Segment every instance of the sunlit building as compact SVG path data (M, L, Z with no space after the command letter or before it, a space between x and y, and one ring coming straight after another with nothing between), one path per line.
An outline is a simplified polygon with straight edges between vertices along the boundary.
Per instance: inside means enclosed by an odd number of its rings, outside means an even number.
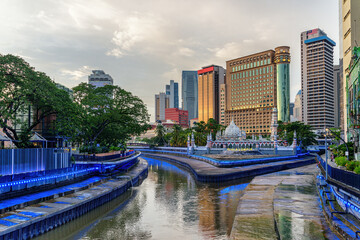
M204 67L198 71L198 116L199 122L203 121L207 122L211 118L215 119L218 122L220 122L220 115L221 111L220 106L220 86L225 83L225 70L223 67L215 65L212 65Z
M106 73L102 70L92 70L93 73L92 74L88 76L88 83L96 87L103 87L107 85L113 85L113 81L112 77L108 74L104 74Z

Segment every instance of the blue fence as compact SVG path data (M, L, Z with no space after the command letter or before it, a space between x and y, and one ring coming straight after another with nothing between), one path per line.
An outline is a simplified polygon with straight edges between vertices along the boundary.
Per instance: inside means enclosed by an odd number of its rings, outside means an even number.
M67 149L38 148L33 148L31 149L4 149L0 150L0 175L6 175L15 174L38 171L42 171L71 167L71 152Z
M106 161L120 159L125 158L127 157L135 154L135 152L134 150L130 150L130 151L122 153L116 153L109 155L102 156L83 154L73 154L75 161Z
M332 167L329 164L328 166L328 171L327 169L328 175L329 177L333 179L360 190L360 175L344 170L338 168ZM318 155L317 154L317 158L320 163L325 171L326 171L326 162Z

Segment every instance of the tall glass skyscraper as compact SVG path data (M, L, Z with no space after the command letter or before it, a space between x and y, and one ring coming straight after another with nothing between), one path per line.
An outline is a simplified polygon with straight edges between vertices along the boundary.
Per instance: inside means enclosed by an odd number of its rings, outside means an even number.
M166 85L166 95L169 95L170 100L170 104L169 108L179 108L179 100L178 87L178 83L173 80L170 80L170 85Z
M275 48L275 60L277 71L277 100L278 120L284 122L290 122L290 108L289 110L290 102L290 48L287 46L283 46Z
M183 110L187 110L189 115L189 120L191 119L198 118L198 84L197 71L182 71L182 106Z

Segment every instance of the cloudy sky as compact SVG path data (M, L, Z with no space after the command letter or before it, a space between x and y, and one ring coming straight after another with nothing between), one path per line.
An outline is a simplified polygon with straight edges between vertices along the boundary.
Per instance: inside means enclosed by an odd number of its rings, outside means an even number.
M225 67L225 61L250 54L274 48L281 45L291 46L291 101L301 87L300 62L300 32L318 27L322 29L337 43L339 42L338 11L338 0L197 0L184 0L180 1L168 0L134 1L109 0L0 0L1 13L0 18L0 54L13 54L21 56L39 71L45 72L56 81L68 87L74 87L81 82L85 82L92 69L102 69L113 77L116 84L140 97L147 105L153 121L154 109L154 94L164 90L166 84L172 79L181 83L181 70L197 70L206 65L215 64ZM335 46L334 63L338 64L339 48Z

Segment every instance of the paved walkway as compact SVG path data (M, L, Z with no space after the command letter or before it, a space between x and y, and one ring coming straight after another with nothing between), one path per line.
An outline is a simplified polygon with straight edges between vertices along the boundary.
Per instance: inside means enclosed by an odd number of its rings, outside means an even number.
M330 231L320 206L319 199L316 188L315 176L319 171L315 164L271 174L255 177L245 190L244 194L241 198L238 207L231 234L231 239L245 239L247 240L256 239L337 239L337 237Z
M157 157L165 159L182 164L184 164L191 168L199 181L224 181L236 179L244 177L248 177L255 176L272 172L279 171L300 166L310 164L314 162L314 157L310 156L302 159L289 160L285 161L260 164L256 164L244 167L224 168L220 168L203 161L198 160L189 158L171 155L164 154L150 153L142 153L146 156L155 158Z

